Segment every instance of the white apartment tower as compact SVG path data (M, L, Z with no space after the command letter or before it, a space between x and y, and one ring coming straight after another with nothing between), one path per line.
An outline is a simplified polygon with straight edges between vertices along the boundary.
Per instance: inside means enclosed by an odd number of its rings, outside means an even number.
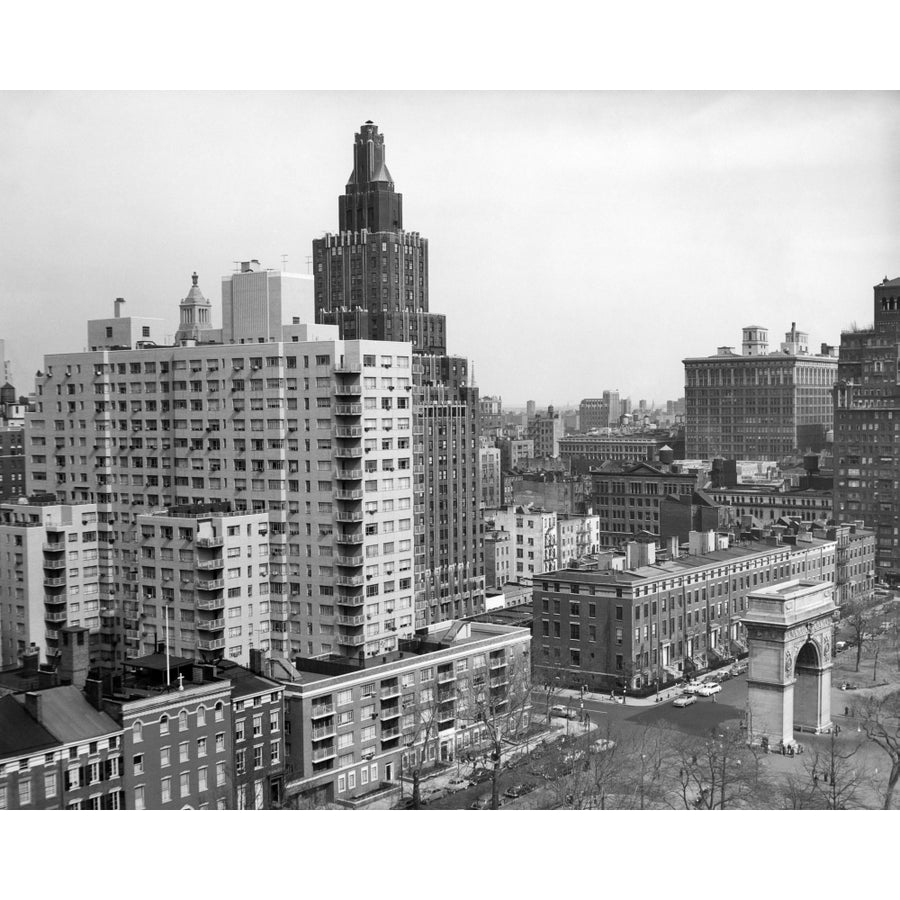
M242 557L240 586L252 586L255 597L268 597L267 620L260 617L259 605L241 621L252 626L256 646L276 657L327 654L364 658L393 650L414 626L411 345L406 342L337 339L337 326L294 324L266 328L278 339L240 336L224 317L231 342L160 346L140 340L124 347L48 356L37 380L35 409L27 417L27 461L30 486L54 494L60 503L97 503L99 542L110 552L116 627L104 628L92 653L95 663L111 668L144 651L160 628L159 605L147 588L170 589L179 609L200 611L199 572L191 589L173 571L171 588L162 579L162 560L154 562L154 578L141 576L144 549L164 546L143 533L148 515L165 512L174 522L158 527L188 529L173 520L228 502L237 518L250 514L267 519L265 536L254 518L254 557ZM231 321L257 322L259 310L238 308L253 292L231 292ZM228 599L225 576L221 596L201 586L207 601ZM126 602L143 613L141 620L123 615ZM227 631L224 645L211 648L210 654L228 652ZM208 632L195 640L222 641ZM156 606L156 620L147 614L147 606ZM172 545L179 555L190 546ZM245 640L239 660L250 650Z

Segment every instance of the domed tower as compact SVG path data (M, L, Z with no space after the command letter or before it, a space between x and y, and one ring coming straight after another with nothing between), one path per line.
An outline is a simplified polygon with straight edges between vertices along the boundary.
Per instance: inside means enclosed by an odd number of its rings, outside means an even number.
M198 276L195 271L192 276L192 285L187 295L180 303L180 325L175 337L176 344L188 340L202 341L206 332L212 331L211 314L211 303L204 296L198 285Z

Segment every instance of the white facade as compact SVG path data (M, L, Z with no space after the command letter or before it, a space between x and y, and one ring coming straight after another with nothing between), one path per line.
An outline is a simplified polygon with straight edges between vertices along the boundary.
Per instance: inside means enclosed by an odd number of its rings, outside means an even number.
M98 635L101 627L101 608L108 589L108 550L100 541L97 506L93 503L70 505L16 504L0 506L0 665L18 664L23 652L32 646L39 650L42 660L55 656L59 645L59 629L66 625L79 625Z
M510 533L510 577L520 581L532 579L536 575L559 568L557 528L557 513L523 507L510 507L485 511L485 517L494 522L494 527Z
M560 567L566 567L585 555L597 553L599 548L600 517L596 515L559 515L557 521L557 533L558 559Z
M413 536L411 344L379 341L299 340L304 335L334 334L334 328L294 324L279 331L291 340L246 344L161 347L49 355L36 387L36 410L27 416L28 485L55 494L61 502L98 503L105 533L113 542L115 596L122 602L139 602L138 585L123 579L124 551L141 549L130 540L138 515L163 508L230 501L236 510L266 513L269 520L270 557L283 556L285 568L269 574L269 594L290 598L292 630L259 641L273 655L332 653L375 655L396 648L397 638L413 631ZM126 624L125 657L141 653L141 637ZM106 642L103 662L121 662L122 646Z

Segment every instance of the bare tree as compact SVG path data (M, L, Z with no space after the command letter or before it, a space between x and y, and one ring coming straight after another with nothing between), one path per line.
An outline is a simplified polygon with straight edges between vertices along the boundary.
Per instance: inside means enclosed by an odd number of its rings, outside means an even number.
M633 735L622 749L630 764L628 778L621 785L622 791L621 808L644 809L660 808L667 805L666 797L669 792L669 775L677 755L673 751L673 733L669 729L656 727L645 727Z
M437 753L434 745L440 719L441 699L439 688L430 687L421 690L416 694L411 713L407 706L402 707L404 716L413 715L415 724L412 731L404 734L403 739L407 747L405 754L409 762L409 772L412 778L412 809L421 809L421 781L424 771L434 765ZM406 704L412 700L412 695L406 695L411 699L400 701ZM430 759L429 751L433 751Z
M843 621L853 632L856 645L856 662L855 671L859 673L864 645L870 640L869 632L872 616L866 605L860 601L855 601L847 605L848 614Z
M856 757L859 749L858 745L844 744L837 741L836 731L832 728L828 742L824 747L814 747L804 763L807 778L811 785L813 797L821 801L815 808L838 810L864 808L862 792L868 780L868 770Z
M887 784L884 789L883 809L891 809L894 791L900 778L900 692L896 691L882 697L867 697L857 708L857 715L868 740L878 746L888 755L890 762Z
M670 776L670 782L684 807L701 809L764 808L768 807L770 787L763 776L760 758L755 748L748 746L746 739L739 728L727 726L712 730L703 738L683 736L674 739Z
M478 728L489 751L492 765L492 790L491 809L499 809L499 780L505 741L527 735L530 722L531 700L531 675L527 651L520 654L491 653L485 664L470 671L458 685L457 714L460 724L468 728Z

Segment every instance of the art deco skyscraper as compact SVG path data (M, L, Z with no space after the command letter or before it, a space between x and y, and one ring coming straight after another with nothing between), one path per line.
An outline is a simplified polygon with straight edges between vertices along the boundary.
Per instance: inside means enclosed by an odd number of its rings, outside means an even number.
M429 311L428 242L418 233L403 230L402 201L386 164L384 138L370 120L355 135L352 171L343 196L339 198L339 232L314 240L316 322L339 325L342 338L408 341L413 344L413 434L416 543L416 625L422 625L481 612L484 606L483 527L478 513L480 493L478 389L470 384L467 359L446 355L446 317Z

